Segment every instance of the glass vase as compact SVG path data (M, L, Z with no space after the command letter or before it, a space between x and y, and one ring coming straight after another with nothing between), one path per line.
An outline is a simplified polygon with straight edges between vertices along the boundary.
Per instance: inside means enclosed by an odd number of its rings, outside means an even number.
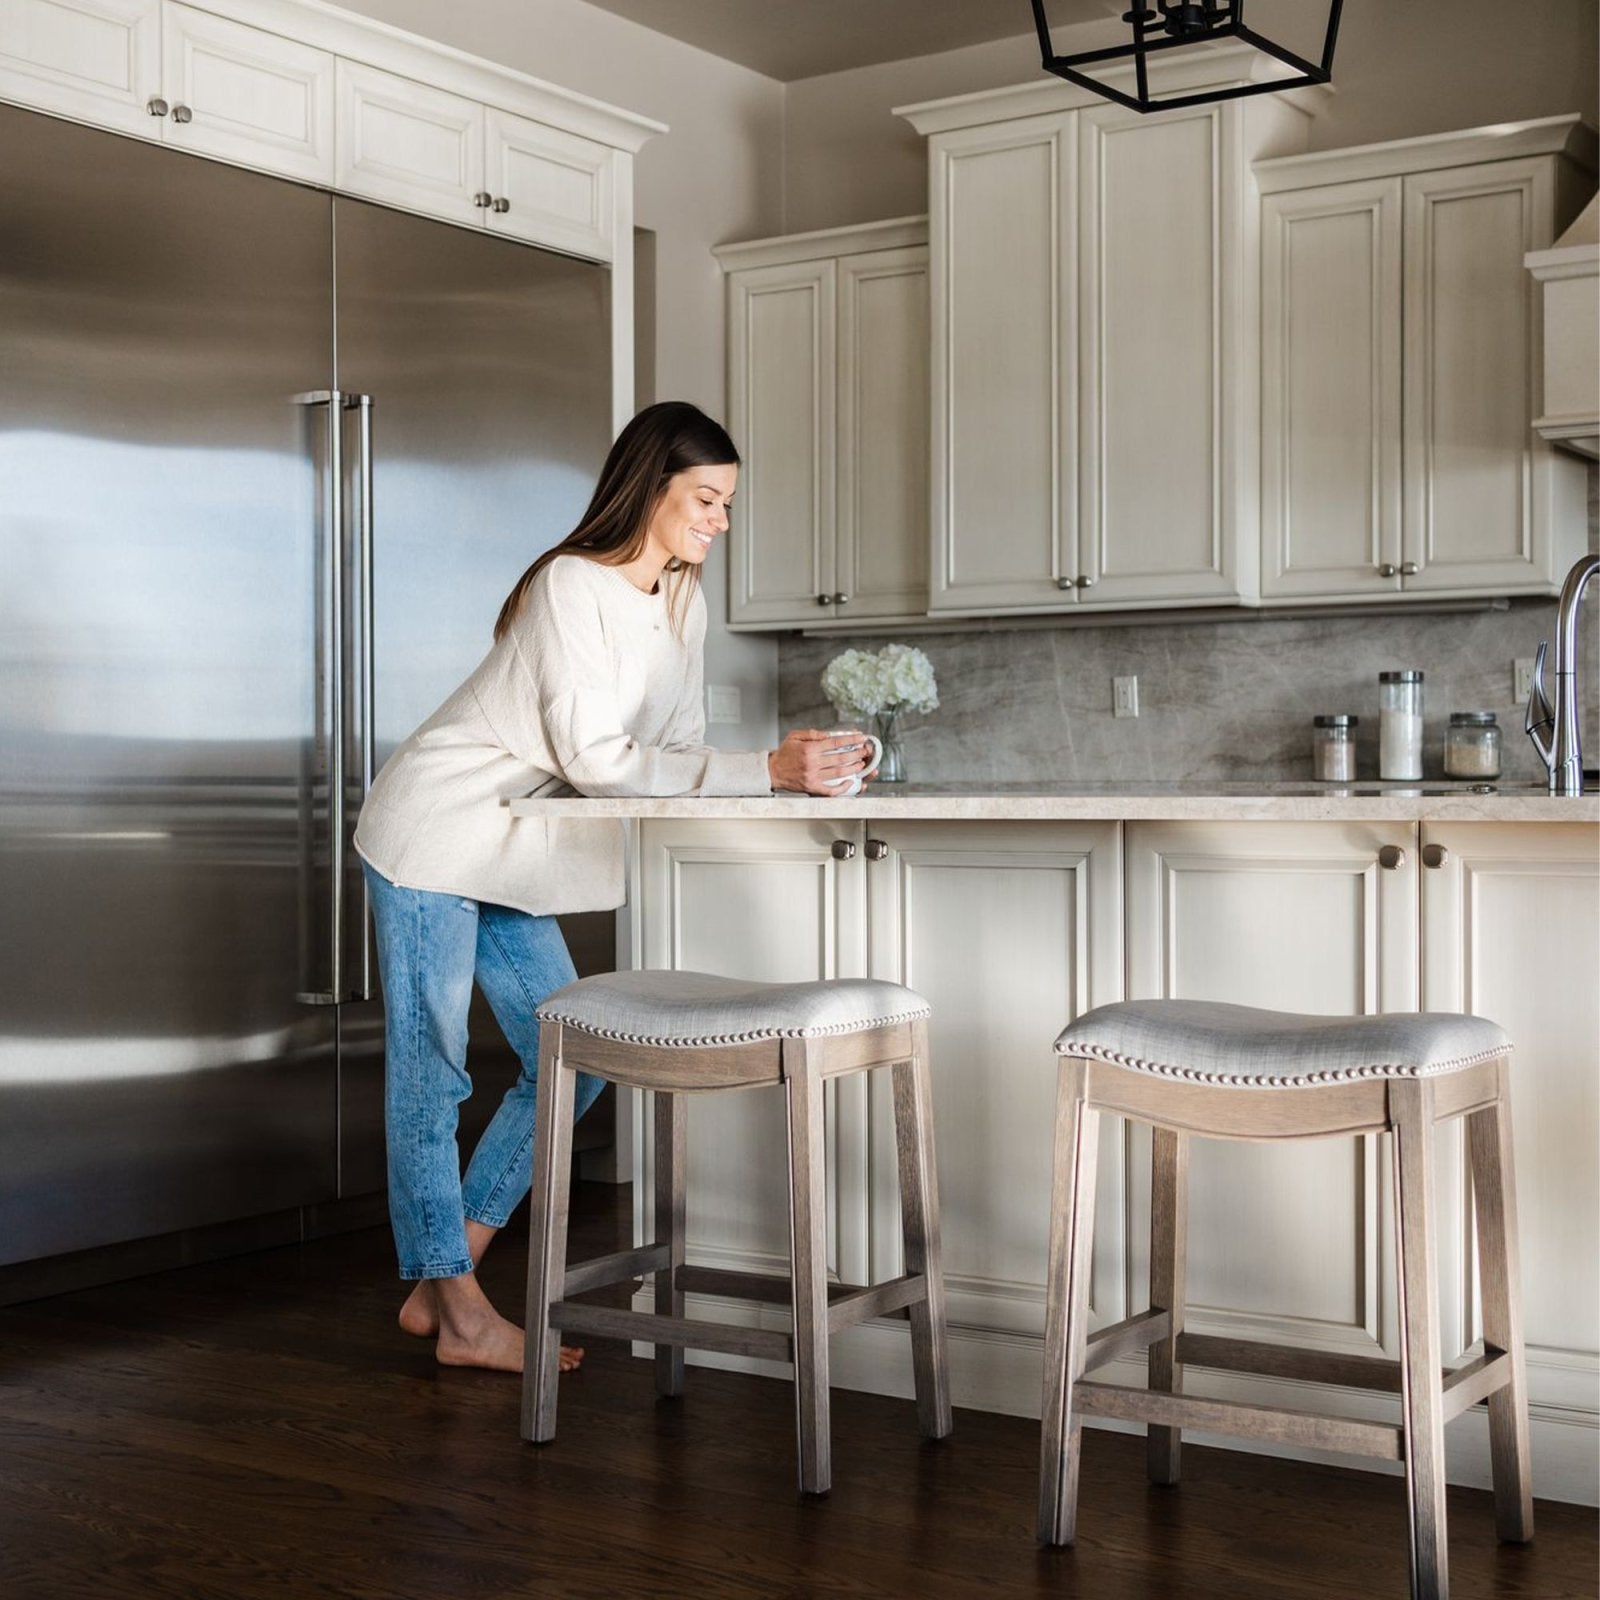
M886 783L898 783L906 781L904 756L897 724L898 710L879 714L874 719L874 732L883 745L876 781Z

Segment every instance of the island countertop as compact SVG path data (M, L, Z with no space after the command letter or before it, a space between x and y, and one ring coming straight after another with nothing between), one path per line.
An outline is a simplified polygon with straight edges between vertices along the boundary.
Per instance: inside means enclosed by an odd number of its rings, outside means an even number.
M784 793L756 796L710 797L518 798L507 802L513 814L546 818L742 819L1066 821L1073 820L1228 820L1394 822L1600 822L1600 792L1576 797L1550 796L1542 784L1515 782L1491 786L1427 781L1418 784L1282 782L1131 782L1076 783L872 784L860 795L832 798Z

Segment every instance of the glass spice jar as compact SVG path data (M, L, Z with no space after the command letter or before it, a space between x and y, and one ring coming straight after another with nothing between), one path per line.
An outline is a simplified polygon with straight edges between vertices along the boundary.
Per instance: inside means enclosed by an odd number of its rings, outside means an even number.
M1444 767L1446 777L1466 779L1495 779L1501 774L1501 736L1494 712L1484 711L1451 712L1446 737Z
M1339 782L1353 782L1356 776L1355 733L1360 718L1347 714L1314 715L1313 724L1312 757L1313 777L1316 781Z
M1379 673L1380 690L1379 777L1388 780L1413 780L1422 778L1423 712L1423 673L1419 670L1394 670Z

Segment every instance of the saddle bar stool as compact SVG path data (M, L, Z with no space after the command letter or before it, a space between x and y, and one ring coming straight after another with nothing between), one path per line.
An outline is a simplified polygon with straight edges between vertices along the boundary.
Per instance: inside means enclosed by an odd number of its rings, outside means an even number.
M918 1419L924 1436L941 1439L951 1428L925 999L898 984L858 978L785 984L746 982L693 972L635 970L584 978L552 994L536 1011L541 1030L531 1211L521 1436L535 1443L555 1438L559 1332L654 1342L658 1393L675 1397L684 1389L684 1347L789 1361L794 1365L801 1492L820 1495L830 1489L829 1334L871 1317L909 1313ZM790 1188L790 1277L690 1266L685 1261L686 1095L763 1086L782 1087L786 1095ZM828 1284L825 1247L824 1081L880 1067L892 1068L905 1274L870 1287ZM565 1257L575 1073L654 1091L655 1120L655 1239L649 1244L569 1266ZM685 1294L693 1291L793 1305L793 1333L685 1318ZM575 1303L570 1295L647 1274L655 1275L654 1313Z
M1147 1423L1148 1476L1155 1483L1176 1483L1183 1427L1404 1461L1409 1515L1412 1600L1446 1600L1448 1588L1443 1427L1469 1407L1487 1399L1497 1528L1504 1542L1532 1539L1532 1507L1509 1097L1509 1039L1494 1022L1457 1014L1388 1014L1351 1018L1297 1015L1208 1002L1153 1000L1105 1005L1070 1024L1055 1041L1059 1070L1048 1289L1039 1518L1040 1541L1061 1546L1074 1541L1082 1419L1100 1417ZM1392 1133L1402 1360L1320 1354L1288 1346L1187 1333L1184 1329L1187 1141L1190 1134L1227 1139L1279 1139ZM1150 1309L1088 1335L1097 1123L1104 1111L1153 1126ZM1465 1116L1477 1220L1484 1354L1444 1374L1436 1299L1436 1234L1431 1202L1435 1125ZM1399 1392L1403 1419L1396 1425L1184 1396L1183 1369L1188 1365ZM1087 1374L1106 1360L1147 1350L1148 1389L1088 1381Z

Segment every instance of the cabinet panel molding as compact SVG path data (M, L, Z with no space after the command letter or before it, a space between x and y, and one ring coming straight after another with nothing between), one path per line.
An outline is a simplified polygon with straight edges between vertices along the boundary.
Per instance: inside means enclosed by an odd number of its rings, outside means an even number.
M193 112L191 122L167 118L164 135L168 143L280 173L329 184L334 178L334 56L169 0L163 17L163 96Z
M612 259L612 193L615 163L609 151L591 141L491 107L486 112L486 187L496 200L508 203L505 212L491 210L486 220L490 229L592 259Z
M147 101L159 91L161 0L10 0L0 11L0 96L65 116L149 138L161 138L161 120L149 113Z
M460 222L481 224L483 209L474 198L484 190L484 111L481 105L432 87L341 59L337 64L336 158L338 187L407 209L419 210Z
M1266 598L1328 591L1399 593L1401 550L1401 180L1383 179L1271 195L1263 202L1262 415L1263 532L1262 591ZM1379 575L1382 564L1395 570L1388 579Z

